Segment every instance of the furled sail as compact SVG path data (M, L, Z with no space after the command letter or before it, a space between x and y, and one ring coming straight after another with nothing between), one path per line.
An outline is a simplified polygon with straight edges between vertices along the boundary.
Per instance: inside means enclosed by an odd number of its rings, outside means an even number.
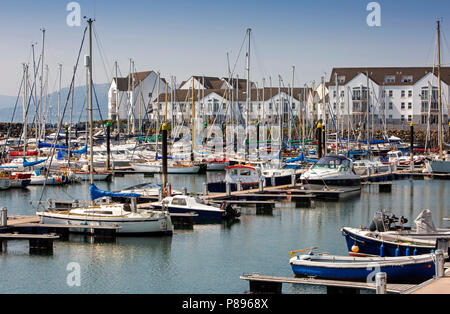
M140 194L130 193L121 193L105 191L99 189L94 185L96 184L91 184L90 187L90 194L91 200L95 200L102 197L128 197L130 198L135 197L139 198L141 196Z

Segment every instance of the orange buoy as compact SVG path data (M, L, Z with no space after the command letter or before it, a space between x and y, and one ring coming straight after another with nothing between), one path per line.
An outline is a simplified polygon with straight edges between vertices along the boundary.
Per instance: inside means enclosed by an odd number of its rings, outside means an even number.
M359 247L355 245L353 247L352 245L352 249L351 247L353 253L358 253L359 251Z

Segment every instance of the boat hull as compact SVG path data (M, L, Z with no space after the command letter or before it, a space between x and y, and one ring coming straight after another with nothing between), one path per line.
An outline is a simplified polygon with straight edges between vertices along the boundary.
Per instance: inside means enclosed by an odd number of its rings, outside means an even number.
M363 255L380 256L380 255L393 257L396 256L404 256L428 254L434 251L435 247L420 245L416 245L405 243L396 243L359 235L350 228L343 228L341 231L346 240L348 251L353 254L352 250L355 246L358 247L358 252L354 252L359 255Z
M450 161L437 160L433 160L431 161L427 161L426 163L426 167L427 171L431 173L444 174L450 174Z
M194 218L194 222L198 223L217 222L221 222L224 217L225 213L224 211L216 211L198 210L194 208L184 208L172 206L167 206L169 207L166 207L171 214L180 213L184 213L182 214L189 213L193 212L199 215L195 217ZM161 210L161 207L157 205L154 205L155 209L160 210Z
M435 265L430 255L430 258L421 261L401 262L393 261L387 265L382 262L378 263L375 261L353 263L358 265L342 265L333 266L332 263L305 263L295 264L295 261L290 263L292 270L296 276L307 277L312 277L337 280L360 281L374 280L376 272L382 272L386 273L389 282L423 282L433 277L435 273ZM322 266L320 264L328 264Z
M86 227L86 232L89 228L89 225L93 226L97 226L101 225L106 226L116 226L120 227L116 232L121 235L125 235L172 234L172 227L170 217L165 216L160 218L146 219L109 218L99 217L89 217L83 216L77 217L73 217L73 215L63 215L55 213L38 212L37 215L40 216L43 224L58 224L80 226ZM72 230L74 233L81 229L79 227Z

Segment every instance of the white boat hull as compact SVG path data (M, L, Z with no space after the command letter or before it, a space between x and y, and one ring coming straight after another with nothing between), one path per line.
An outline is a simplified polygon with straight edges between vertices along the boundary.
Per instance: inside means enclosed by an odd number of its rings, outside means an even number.
M170 216L166 214L164 216L160 215L154 218L148 218L144 219L140 218L105 217L83 216L79 216L47 212L37 212L37 215L40 216L43 224L56 224L80 226L86 227L82 229L89 229L89 226L104 226L119 227L116 232L120 234L155 234L162 233L171 234L173 231ZM79 232L80 227L70 230L74 232Z
M426 168L429 173L449 174L450 174L450 161L436 160L426 161Z
M11 180L9 179L0 179L0 190L5 190L11 187Z
M200 166L181 166L177 167L173 166L168 166L168 174L195 174L199 172L200 170ZM132 168L137 172L150 173L162 173L162 165L148 164L131 164Z

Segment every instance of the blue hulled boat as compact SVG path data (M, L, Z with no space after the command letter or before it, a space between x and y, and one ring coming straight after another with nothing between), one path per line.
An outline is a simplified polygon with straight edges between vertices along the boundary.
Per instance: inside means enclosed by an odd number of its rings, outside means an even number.
M311 254L294 256L290 260L291 267L295 275L301 277L312 277L325 279L359 281L365 281L373 279L377 272L385 272L390 283L396 282L409 283L423 282L433 277L435 273L434 254L429 254L417 256L389 257L362 257L340 256L321 254Z
M417 227L413 231L410 227L398 226L394 224L399 221L406 223L406 219L402 217L389 216L382 212L377 213L369 228L357 228L345 227L341 229L342 234L345 238L350 256L388 256L392 257L401 256L413 256L432 253L437 249L437 240L440 235L445 235L450 236L450 229L436 229L431 219L431 212L428 210L424 210L415 221Z

